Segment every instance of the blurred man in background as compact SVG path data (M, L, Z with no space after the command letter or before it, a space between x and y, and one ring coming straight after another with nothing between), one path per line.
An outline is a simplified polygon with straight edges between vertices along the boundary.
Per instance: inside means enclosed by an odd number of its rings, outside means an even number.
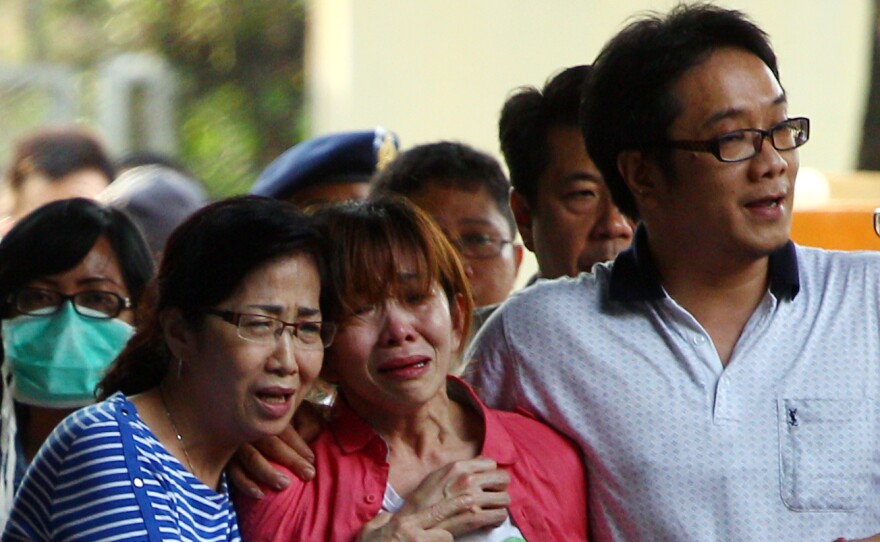
M124 211L137 223L147 240L151 250L158 261L167 240L175 228L193 213L210 201L200 182L176 169L163 165L153 164L133 167L123 171L113 183L98 196L99 200Z
M7 208L8 215L0 223L0 234L5 234L17 221L39 207L49 202L76 197L94 198L111 183L115 175L113 164L96 137L85 130L75 127L41 129L15 142L11 162L6 174Z
M526 247L535 253L541 278L572 276L585 271L589 272L596 263L611 260L632 242L633 222L622 215L612 200L599 171L588 155L578 124L581 90L590 70L590 66L576 66L563 71L548 81L542 91L532 87L519 88L504 104L499 123L499 137L513 188L510 197L510 204L521 236Z
M396 193L408 198L434 218L461 253L477 307L497 305L506 299L513 287L522 257L522 247L515 242L516 228L508 203L510 185L497 161L490 156L461 143L439 142L415 147L404 152L373 179L372 193Z

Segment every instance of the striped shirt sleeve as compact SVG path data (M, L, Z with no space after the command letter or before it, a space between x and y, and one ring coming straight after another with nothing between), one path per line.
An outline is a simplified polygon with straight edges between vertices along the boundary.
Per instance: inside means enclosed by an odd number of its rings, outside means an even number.
M149 540L148 530L162 540L223 542L240 540L236 518L224 479L219 492L205 485L173 457L138 416L136 407L120 393L105 401L77 411L58 426L41 449L28 471L16 496L3 540L29 540L44 541L73 540L82 541Z
M32 463L16 496L3 540L97 540L146 539L146 531L125 464L118 423L110 411L105 409L89 408L81 410L69 417L55 430Z

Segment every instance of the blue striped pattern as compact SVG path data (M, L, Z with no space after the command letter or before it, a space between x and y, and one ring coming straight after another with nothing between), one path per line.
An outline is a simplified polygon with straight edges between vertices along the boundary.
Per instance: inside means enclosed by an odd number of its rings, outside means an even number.
M133 404L119 393L103 402L81 409L64 420L45 443L30 467L18 492L3 540L75 540L80 541L149 540L144 516L136 498L136 488L144 487L162 540L207 541L240 540L236 519L224 482L222 492L218 493L198 480L165 449L139 417ZM121 423L130 424L134 447L123 446L120 430ZM126 457L137 459L141 473L130 473L126 466Z

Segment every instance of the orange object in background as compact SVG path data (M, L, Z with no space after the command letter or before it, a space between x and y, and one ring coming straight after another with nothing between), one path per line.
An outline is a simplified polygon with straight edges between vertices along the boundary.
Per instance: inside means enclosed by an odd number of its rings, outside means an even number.
M843 250L880 250L880 238L875 234L873 226L873 213L875 206L867 208L851 209L795 211L793 216L791 238L800 245Z
M800 245L843 250L880 250L880 239L874 231L873 220L874 209L880 208L880 173L859 171L842 174L821 174L823 183L827 183L823 190L828 193L816 201L811 201L808 194L801 194L801 187L810 190L810 182L802 183L799 175L792 224L791 238ZM807 201L809 205L798 205ZM817 175L814 171L807 175ZM816 179L808 179L814 183Z

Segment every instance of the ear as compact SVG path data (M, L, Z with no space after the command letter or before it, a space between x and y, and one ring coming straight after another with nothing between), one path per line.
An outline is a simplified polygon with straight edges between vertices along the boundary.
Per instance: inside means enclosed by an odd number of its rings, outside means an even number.
M621 152L618 156L617 162L618 170L637 203L639 208L643 208L645 204L653 198L656 187L652 173L655 168L654 162L641 151L631 150Z
M465 304L464 297L460 292L454 295L450 307L450 312L452 323L453 338L455 343L452 350L457 352L463 345L463 343L466 339L469 330L464 329L465 321L464 315L465 309Z
M515 273L518 274L522 261L524 253L523 246L515 242L513 245L515 261Z
M167 308L160 313L159 319L163 332L166 343L174 358L185 361L191 359L195 349L195 336L190 326L183 317L181 311L176 308Z
M514 189L511 189L510 196L510 204L517 227L524 244L530 251L534 252L534 248L532 228L532 212L529 204L526 198Z

